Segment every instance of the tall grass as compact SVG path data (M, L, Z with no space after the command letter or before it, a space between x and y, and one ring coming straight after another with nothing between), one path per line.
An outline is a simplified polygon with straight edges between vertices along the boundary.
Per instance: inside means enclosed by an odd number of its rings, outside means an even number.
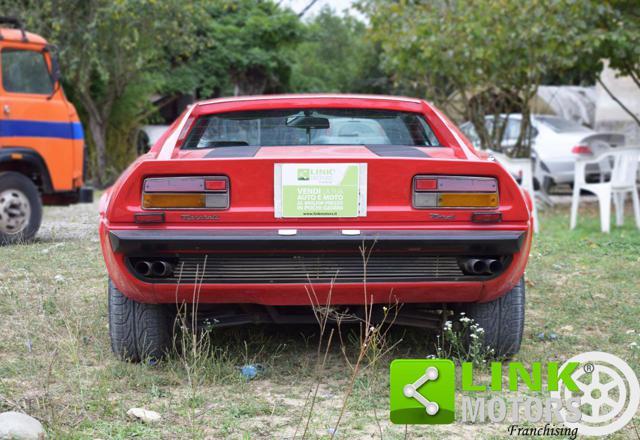
M332 439L336 436L353 393L355 383L365 369L376 370L381 358L391 351L400 340L389 347L387 336L395 321L399 308L397 302L383 307L383 318L378 322L374 322L373 317L374 300L367 290L367 272L368 262L375 243L368 249L363 243L359 249L363 266L363 291L362 314L350 313L348 309L332 306L332 298L336 279L340 272L336 273L331 281L326 301L320 302L315 288L309 277L306 289L310 304L319 328L319 333L314 374L315 383L308 393L303 410L301 438L306 438L313 417L317 394L325 372L326 360L336 332L339 334L338 343L346 366L351 370L348 379L347 387L343 395L338 415L329 431ZM355 360L350 359L342 330L345 323L358 325L358 337L354 344L356 348ZM374 407L374 415L381 437L382 429ZM299 431L300 424L293 435L295 439Z

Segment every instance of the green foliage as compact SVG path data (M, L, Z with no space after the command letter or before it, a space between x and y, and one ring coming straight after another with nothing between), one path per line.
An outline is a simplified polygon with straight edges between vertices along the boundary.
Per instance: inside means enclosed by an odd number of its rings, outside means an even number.
M597 48L601 57L609 60L611 66L625 75L631 76L640 88L640 69L640 6L636 0L612 0L604 3L598 2L593 6L598 12L600 26L588 34L591 40L595 39L598 43Z
M177 0L94 0L90 1L60 0L27 1L18 3L8 0L0 0L0 8L24 19L29 30L40 34L58 46L66 91L78 109L87 130L95 178L98 184L108 184L135 156L135 139L138 127L154 110L149 98L155 93L172 94L187 93L202 97L224 94L264 93L285 90L288 86L290 66L284 49L296 41L300 28L299 18L289 10L280 8L273 1L229 0L213 2L202 1L184 2Z
M629 77L640 90L640 8L637 0L611 0L604 2L592 0L586 6L593 11L594 20L582 29L582 39L588 42L593 57L598 60L603 59L608 60L610 66L620 74ZM619 97L615 96L607 86L599 81L603 88L639 126L640 124L640 116L627 107Z
M485 330L476 323L463 312L453 321L447 320L444 325L441 334L437 336L436 345L436 353L438 358L452 359L457 363L470 362L477 367L484 368L488 366L488 362L495 357L495 350L484 344L485 336Z
M23 2L1 1L0 6L23 19L29 29L42 35L59 48L60 61L68 93L81 115L87 129L97 184L107 184L135 155L131 141L132 133L140 123L144 114L150 110L149 95L163 82L168 66L166 54L188 56L191 17L196 13L195 4L186 5L178 0L157 1L153 0L98 0L86 1L67 0ZM170 40L170 51L165 50Z
M201 98L229 94L255 94L279 92L287 89L291 70L286 51L297 42L301 29L301 25L298 18L291 10L280 8L274 1L232 0L215 2L203 2L194 23L195 50L188 60L184 60L172 73L170 82L166 83L165 91L190 92Z
M416 84L416 89L424 91L428 97L446 108L457 103L451 101L452 96L464 107L457 112L473 122L484 146L499 149L504 127L488 132L483 123L484 114L520 113L524 115L521 136L514 149L517 156L529 155L528 105L539 85L550 72L569 69L583 62L581 40L573 40L571 28L568 24L586 19L581 3L570 0L535 0L524 2L517 0L488 0L413 2L403 1L391 3L378 0L372 0L364 3L364 8L371 18L374 36L383 46L386 67L395 74L396 81Z
M292 51L293 69L291 84L292 92L336 92L359 93L384 93L389 87L387 76L381 69L379 61L380 51L369 38L365 24L349 15L340 16L326 6L307 24L302 40Z
M61 0L23 1L0 0L1 10L24 19L28 29L42 35L58 47L65 91L78 110L86 129L94 180L99 185L107 185L135 157L138 128L156 112L150 98L158 94L169 97L185 94L201 98L240 94L254 94L302 91L385 92L386 76L380 71L379 52L367 39L365 25L348 16L340 17L327 10L306 25L290 10L273 1L231 0L182 2L178 0L93 0L89 1Z

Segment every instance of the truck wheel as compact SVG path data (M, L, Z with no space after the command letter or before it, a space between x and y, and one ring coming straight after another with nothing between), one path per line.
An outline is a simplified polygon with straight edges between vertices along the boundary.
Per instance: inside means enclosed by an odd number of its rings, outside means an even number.
M146 304L137 302L128 298L115 287L110 279L108 283L109 307L109 328L112 350L121 360L133 362L147 361L154 362L159 360L167 354L171 344L172 324L171 315L166 306L159 304Z
M509 358L519 351L523 335L525 316L525 283L523 277L507 294L493 301L485 303L467 303L459 305L457 312L464 312L468 317L473 319L484 331L484 343L494 349L496 358Z
M40 227L42 216L42 205L38 190L32 181L22 174L15 172L2 172L0 176L0 245L12 244L31 240L35 235Z

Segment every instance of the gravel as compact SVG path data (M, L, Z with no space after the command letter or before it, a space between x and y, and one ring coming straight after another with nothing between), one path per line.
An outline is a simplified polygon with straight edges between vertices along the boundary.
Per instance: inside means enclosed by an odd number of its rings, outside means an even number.
M98 237L97 233L99 220L98 209L98 200L96 196L94 203L88 204L79 204L62 207L56 206L45 207L41 227L35 239L40 242L54 242L72 240L85 240L98 241Z

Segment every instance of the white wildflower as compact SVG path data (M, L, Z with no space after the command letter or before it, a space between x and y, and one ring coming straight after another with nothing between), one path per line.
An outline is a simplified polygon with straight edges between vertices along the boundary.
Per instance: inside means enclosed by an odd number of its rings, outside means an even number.
M478 337L479 336L473 333L469 335L471 336L470 337L474 339L477 339Z
M629 330L627 330L626 333L627 335L635 333L635 330L631 329Z

